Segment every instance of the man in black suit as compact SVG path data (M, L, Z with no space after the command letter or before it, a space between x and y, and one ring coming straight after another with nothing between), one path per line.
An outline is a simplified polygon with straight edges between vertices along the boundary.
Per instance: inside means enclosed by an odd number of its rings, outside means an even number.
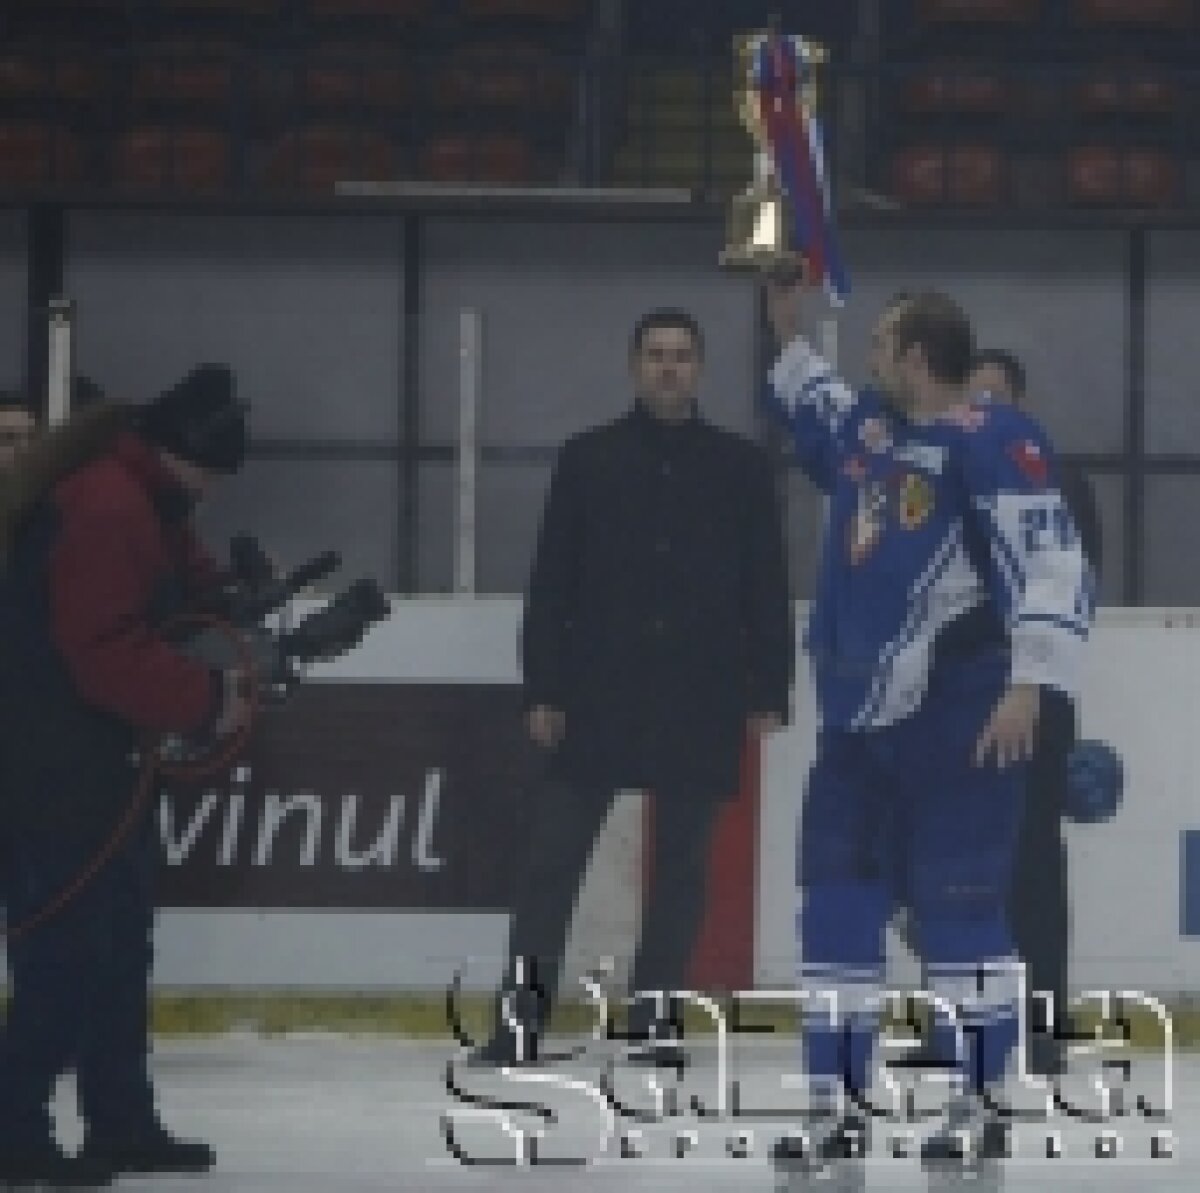
M1029 765L1027 795L1015 859L1010 920L1018 951L1025 963L1029 991L1051 993L1057 1022L1063 1023L1066 1008L1068 944L1070 913L1066 851L1061 826L1067 780L1067 759L1077 737L1077 716L1073 703L1053 689L1043 689L1036 745ZM1084 554L1095 575L1099 574L1102 552L1101 527L1095 495L1085 472L1061 462L1058 483L1065 503L1080 534ZM972 379L972 391L1021 406L1026 400L1026 374L1019 360L1010 352L994 349L977 353ZM1031 999L1030 1069L1042 1075L1059 1072L1062 1062L1062 1041L1039 1023L1036 1000Z
M786 720L794 665L794 639L779 509L768 458L754 443L705 421L696 407L704 344L696 319L682 310L656 310L640 318L633 332L630 361L636 401L626 415L570 438L560 451L550 485L528 589L522 635L523 680L530 736L547 753L547 779L536 793L513 915L505 988L518 987L518 957L533 963L517 1018L535 1032L543 1026L556 990L573 904L595 839L620 789L643 789L654 795L652 880L644 902L643 928L631 979L633 992L679 989L700 922L712 825L723 802L737 792L745 735L768 733ZM496 1063L516 1059L517 1034L502 1022L475 1060ZM648 998L634 1003L630 1025L635 1034L667 1035Z

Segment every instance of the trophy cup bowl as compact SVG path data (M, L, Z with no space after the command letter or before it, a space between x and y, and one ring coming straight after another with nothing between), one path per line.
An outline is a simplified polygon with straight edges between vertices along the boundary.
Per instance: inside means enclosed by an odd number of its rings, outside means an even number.
M735 37L734 48L740 84L734 94L735 109L754 144L754 174L746 190L732 198L726 246L719 256L720 266L732 271L791 278L808 274L808 261L800 246L795 244L795 212L792 199L785 190L782 172L772 153L763 106L769 101L756 78L756 60L765 39L781 36L773 31L760 31ZM815 112L818 97L815 76L816 67L828 59L825 49L813 42L786 37L786 45L800 47L807 67L794 101Z

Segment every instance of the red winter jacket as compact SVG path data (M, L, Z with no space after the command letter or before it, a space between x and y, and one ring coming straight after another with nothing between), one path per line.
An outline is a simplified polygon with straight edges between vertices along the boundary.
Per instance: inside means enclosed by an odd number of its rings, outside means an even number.
M123 431L108 452L59 481L50 495L58 526L48 553L50 633L81 699L140 730L189 732L200 728L213 715L221 693L211 669L180 654L150 624L168 586L194 593L217 582L217 567L196 541L188 519L165 519L161 508L179 498L179 487L161 465L156 451L131 431Z

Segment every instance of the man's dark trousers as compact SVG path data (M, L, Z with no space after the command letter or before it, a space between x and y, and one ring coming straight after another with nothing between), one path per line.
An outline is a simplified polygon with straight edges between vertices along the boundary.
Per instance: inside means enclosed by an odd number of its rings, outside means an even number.
M1044 690L1035 746L1027 771L1027 792L1015 858L1009 915L1017 950L1025 964L1031 1037L1031 1058L1037 1071L1058 1066L1060 1048L1043 1029L1036 991L1052 994L1056 1023L1063 1024L1066 1009L1070 911L1066 849L1061 828L1067 776L1067 759L1075 739L1075 710L1071 702L1056 692Z
M608 787L551 774L535 787L522 873L514 907L503 990L515 987L517 958L532 960L537 993L519 998L517 1012L522 1021L542 1027L557 994L562 959L578 893L597 836L614 803L616 792ZM644 991L680 989L705 910L705 889L713 826L725 799L684 790L664 789L653 793L651 880L643 900L642 929L630 979L631 996ZM647 1011L653 1006L648 1000L638 1008Z
M153 872L157 860L152 817L144 814L132 834L81 890L56 913L10 942L11 999L0 1039L0 1147L48 1140L52 1131L48 1105L58 1074L75 1066L81 1110L91 1140L138 1138L156 1118L148 1067L148 980L152 960ZM6 883L9 928L17 928L65 889L93 861L102 842L90 834L75 837L42 829L20 831L10 850Z

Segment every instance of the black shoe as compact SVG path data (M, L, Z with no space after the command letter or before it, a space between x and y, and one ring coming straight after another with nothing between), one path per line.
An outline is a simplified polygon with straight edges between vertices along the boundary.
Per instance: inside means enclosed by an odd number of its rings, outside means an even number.
M178 1139L159 1125L151 1130L121 1139L86 1139L79 1156L101 1164L107 1164L116 1173L175 1173L179 1174L208 1172L216 1163L215 1151L205 1142Z
M23 1145L17 1148L0 1148L0 1185L43 1185L69 1187L103 1187L111 1183L115 1174L114 1168L97 1158L83 1155L71 1156L64 1153L51 1141L35 1146Z
M810 1166L814 1168L819 1167L811 1142L807 1135L790 1134L776 1140L770 1150L770 1158L775 1167L797 1167Z
M1010 1136L1008 1123L994 1113L984 1111L970 1120L963 1120L954 1125L953 1119L943 1128L923 1142L921 1150L921 1163L932 1166L957 1165L967 1167L998 1161L1010 1155ZM963 1135L968 1143L964 1149Z
M584 1052L585 1048L577 1047L559 1051L547 1051L543 1037L525 1041L529 1052L518 1058L515 1041L510 1033L503 1033L492 1037L484 1044L467 1053L466 1066L470 1069L494 1069L504 1067L537 1067L573 1059Z
M682 1069L688 1065L688 1053L679 1043L668 1040L650 1042L630 1049L622 1058L623 1062L635 1066Z
M772 1162L779 1168L793 1167L813 1171L819 1170L835 1162L864 1159L869 1147L869 1125L866 1120L855 1114L847 1114L830 1130L821 1135L815 1132L799 1136L791 1135L783 1136L772 1146L770 1154Z
M471 1050L468 1054L466 1060L467 1067L473 1069L491 1069L517 1065L518 1063L511 1038L507 1036L493 1036L484 1044Z
M868 1149L869 1135L869 1123L855 1113L844 1116L832 1133L820 1140L817 1150L817 1156L824 1163L841 1160L863 1159Z

